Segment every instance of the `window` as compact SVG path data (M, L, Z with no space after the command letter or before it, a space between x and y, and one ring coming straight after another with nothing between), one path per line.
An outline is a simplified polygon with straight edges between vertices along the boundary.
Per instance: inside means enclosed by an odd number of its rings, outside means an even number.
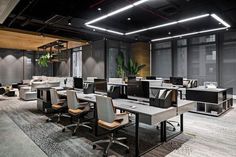
M217 56L216 52L215 35L208 35L210 36L197 37L190 39L190 48L188 54L188 71L187 69L188 75L187 73L188 78L193 79L198 79L198 83L202 85L205 81L216 81L216 56Z
M174 64L175 62L174 70L174 74L175 76L187 78L187 39L180 39L182 40L177 40L177 50L175 54L174 55Z
M152 75L154 75L158 77L168 78L168 77L172 76L172 59L171 42L165 42L161 43L154 43L153 47L152 56Z
M82 47L77 48L73 49L72 58L73 58L72 67L73 73L73 77L82 77Z
M222 87L233 87L234 89L234 94L236 94L236 56L235 50L236 48L236 33L228 32L227 31L224 35L224 41L222 45L222 51L220 61L221 68L220 79L220 83Z

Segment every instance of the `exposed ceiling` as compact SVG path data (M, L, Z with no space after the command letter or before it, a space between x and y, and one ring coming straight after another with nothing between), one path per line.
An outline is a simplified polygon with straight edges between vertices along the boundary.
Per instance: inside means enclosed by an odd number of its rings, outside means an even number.
M24 50L33 51L37 51L40 46L44 45L57 40L67 40L68 42L68 48L73 48L87 44L85 43L87 42L79 41L74 41L63 38L57 37L52 37L42 36L39 34L28 34L25 32L15 32L11 31L3 30L0 29L0 47L3 48L17 49Z
M92 40L97 40L105 37L108 38L114 38L128 41L143 40L148 41L154 38L156 38L202 30L219 27L219 23L213 20L210 17L182 24L180 24L135 34L127 36L122 36L89 28L83 24L93 19L111 12L122 7L126 6L138 1L139 0L21 0L5 21L3 25L5 27L15 28L25 30L41 33L44 33L91 41ZM208 13L215 13L228 23L234 28L236 25L236 0L149 0L149 1L126 11L95 23L96 26L117 31L126 32L166 23L190 17Z

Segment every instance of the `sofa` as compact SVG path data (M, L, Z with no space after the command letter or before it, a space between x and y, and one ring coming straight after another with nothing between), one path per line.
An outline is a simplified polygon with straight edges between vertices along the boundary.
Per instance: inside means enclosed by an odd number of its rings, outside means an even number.
M37 88L48 87L64 87L64 80L67 79L67 83L66 86L69 87L73 87L73 78L71 77L55 77L37 76L33 76L33 79L31 80L26 80L24 81L28 83L28 85L24 85L20 86L19 93L19 97L24 100L36 100L37 98Z

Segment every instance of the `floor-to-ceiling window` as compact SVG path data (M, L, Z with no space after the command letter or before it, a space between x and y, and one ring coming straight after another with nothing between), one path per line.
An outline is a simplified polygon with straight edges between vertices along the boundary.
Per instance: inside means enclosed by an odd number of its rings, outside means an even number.
M236 94L236 32L226 32L228 33L224 33L223 38L221 54L220 60L221 66L220 80L221 86L226 87L233 87L234 89L234 94Z
M171 43L169 40L168 42L154 43L152 47L152 75L159 76L157 77L167 78L171 76L172 76L172 58Z
M73 61L72 63L73 77L82 77L82 47L78 47L80 48L74 48L72 54Z
M182 77L186 78L187 76L187 49L188 51L187 46L187 39L179 39L181 40L177 40L177 50L175 54L174 52L174 76Z
M216 55L217 57L216 50L216 42L215 44L216 39L215 35L209 35L205 36L190 38L189 41L189 49L188 56L187 77L193 79L197 79L199 84L203 84L206 81L215 81L217 80L216 75Z

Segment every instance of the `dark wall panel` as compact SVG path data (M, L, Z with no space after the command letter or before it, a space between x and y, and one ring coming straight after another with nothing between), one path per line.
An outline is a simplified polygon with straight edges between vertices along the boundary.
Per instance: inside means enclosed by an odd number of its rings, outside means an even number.
M82 49L82 59L83 63L82 74L83 78L92 77L105 78L105 47L104 40L99 40L101 41L96 41L89 45L83 46Z

